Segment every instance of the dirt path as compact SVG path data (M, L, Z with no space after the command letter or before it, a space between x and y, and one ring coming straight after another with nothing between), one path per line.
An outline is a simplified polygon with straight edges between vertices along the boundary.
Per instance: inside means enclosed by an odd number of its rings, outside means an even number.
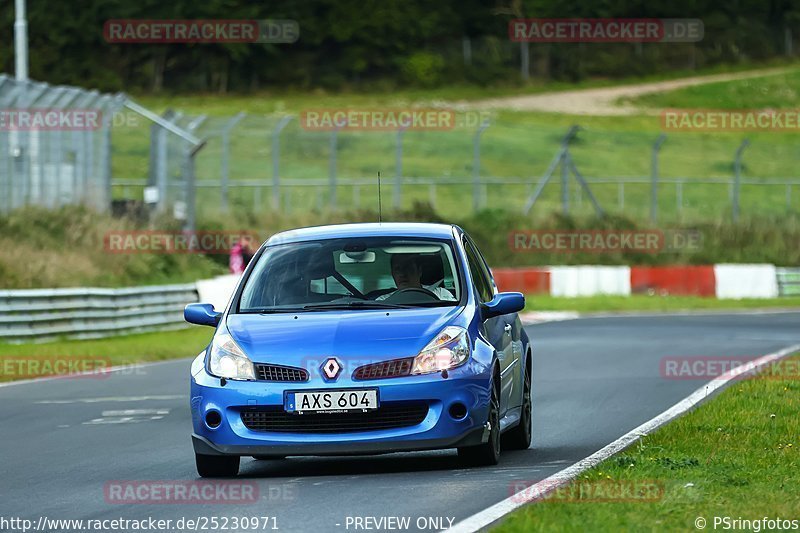
M712 83L775 75L795 70L795 68L783 67L784 68L765 69L734 73L693 77L662 81L611 87L563 91L531 95L497 98L473 102L471 107L485 109L508 109L522 111L539 111L583 115L623 115L642 114L642 109L629 104L616 104L620 98L635 97L650 93L665 92L686 87Z

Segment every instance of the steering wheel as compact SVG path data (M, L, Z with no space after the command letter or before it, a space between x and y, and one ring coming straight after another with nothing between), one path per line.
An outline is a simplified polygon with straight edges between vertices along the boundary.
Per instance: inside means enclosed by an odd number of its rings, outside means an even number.
M397 290L388 297L387 296L386 300L393 300L399 295L407 294L412 293L419 293L428 297L436 301L439 301L439 298L432 292L424 288L404 288Z

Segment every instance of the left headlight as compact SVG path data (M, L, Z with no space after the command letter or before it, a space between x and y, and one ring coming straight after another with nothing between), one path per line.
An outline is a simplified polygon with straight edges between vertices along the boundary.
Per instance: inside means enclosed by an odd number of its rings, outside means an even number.
M411 372L412 375L431 373L453 368L465 364L470 354L470 345L467 330L456 326L448 326L432 339L414 359Z
M211 347L209 357L209 371L217 377L235 380L255 380L255 375L254 366L252 362L238 345L230 334L226 332L221 332L214 336Z

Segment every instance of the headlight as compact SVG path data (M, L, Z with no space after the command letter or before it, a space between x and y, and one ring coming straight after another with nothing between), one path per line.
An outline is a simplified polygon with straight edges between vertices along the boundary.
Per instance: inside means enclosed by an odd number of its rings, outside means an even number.
M414 358L411 374L423 374L436 372L456 367L465 363L471 353L467 331L463 328L455 326L447 326Z
M236 380L255 380L254 366L252 362L238 345L229 333L226 332L215 335L211 346L209 360L209 371L214 375L218 377Z

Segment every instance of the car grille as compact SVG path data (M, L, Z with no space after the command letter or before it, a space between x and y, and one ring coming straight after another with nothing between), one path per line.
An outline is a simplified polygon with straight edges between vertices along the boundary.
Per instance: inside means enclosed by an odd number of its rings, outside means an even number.
M289 382L304 382L309 380L309 374L305 369L289 367L271 364L255 364L257 380L262 381Z
M241 420L248 429L255 431L308 433L332 433L372 431L413 426L422 422L428 414L428 404L424 402L412 403L387 403L372 411L345 413L309 413L300 415L286 412L282 406L266 406L242 410Z
M406 376L410 374L414 358L407 358L405 359L400 359L371 364L357 368L352 377L357 380L367 380Z

